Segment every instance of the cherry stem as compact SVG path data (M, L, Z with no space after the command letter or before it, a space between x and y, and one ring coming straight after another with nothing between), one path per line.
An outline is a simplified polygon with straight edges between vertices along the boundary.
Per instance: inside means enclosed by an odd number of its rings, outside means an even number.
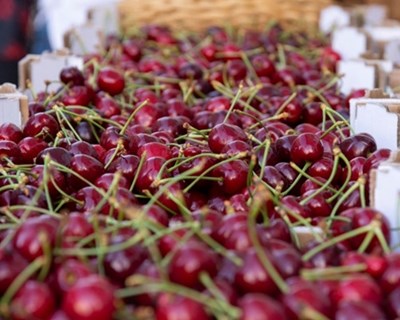
M30 278L46 263L46 259L43 255L37 258L24 269L14 280L3 295L0 301L0 312L8 317L9 312L9 308L11 301L14 296L25 282Z
M300 173L289 187L283 192L282 191L282 196L284 196L290 193L292 190L298 183L301 179L303 175L303 173L311 166L311 162L307 162L300 171L297 171ZM290 164L294 169L299 168L295 164L291 162Z
M331 183L335 177L336 174L338 169L338 165L340 157L339 156L340 150L336 151L333 152L335 153L333 167L331 173L329 177L323 185L318 189L313 192L308 196L301 201L300 200L300 205L304 206L306 204L312 199L316 196L318 195L326 189Z
M132 112L122 128L121 129L119 134L122 135L124 135L130 124L133 121L134 117L137 113L139 111L145 106L148 104L148 100L145 100Z
M139 161L138 168L137 167L136 172L129 189L131 192L133 191L135 186L140 173L145 161L146 161L146 154L142 154L141 158L140 159L140 163Z
M367 225L356 229L354 229L346 233L344 233L319 244L319 245L313 248L304 254L302 258L303 261L307 261L309 260L314 256L324 250L332 246L341 242L352 238L368 232L369 231L375 227L371 224Z
M336 199L343 191L347 186L351 178L352 173L351 170L351 165L347 158L345 157L343 153L339 153L339 156L341 160L345 163L347 170L346 178L344 183L342 185L327 201L329 203L330 203Z
M240 83L236 94L233 99L232 98L231 104L225 117L223 121L223 123L226 123L228 121L231 114L236 105L236 104L240 98L243 94L243 87L242 83Z
M259 240L256 227L256 222L257 216L261 208L265 203L267 199L271 198L269 191L259 184L254 195L252 204L251 205L248 217L249 236L252 242L258 258L266 270L282 293L286 293L290 290L288 286L274 266L269 258L266 253Z
M367 265L365 263L356 264L347 266L341 266L329 267L309 269L303 269L299 272L302 278L308 281L319 281L323 279L328 279L335 278L339 276L342 278L344 274L349 273L363 272L367 269Z

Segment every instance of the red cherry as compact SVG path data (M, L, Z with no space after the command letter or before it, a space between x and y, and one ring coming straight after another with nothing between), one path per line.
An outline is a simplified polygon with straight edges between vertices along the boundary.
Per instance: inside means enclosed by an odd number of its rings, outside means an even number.
M11 141L17 143L23 138L23 134L20 128L16 125L12 123L4 123L0 125L0 140L6 140Z
M160 297L156 309L156 320L172 320L176 319L195 320L207 320L212 319L206 312L202 304L200 303L185 297L165 295Z
M240 320L269 319L283 320L287 319L284 310L283 306L277 301L266 295L260 294L246 294L239 301L238 305L242 312Z
M189 242L179 248L174 255L168 267L169 278L175 282L191 288L199 287L201 285L200 274L204 271L212 277L217 274L217 259L215 254L201 243Z
M30 137L24 137L18 144L18 146L20 150L21 158L21 162L24 163L33 163L38 154L46 148L47 148L48 144L44 141L38 138Z
M54 311L55 307L55 299L49 287L44 283L33 280L29 280L23 284L14 297L11 302L10 309L12 319L18 320L35 319L48 319Z
M92 92L88 87L81 85L77 86L75 86L66 91L64 95L62 96L61 101L65 106L87 106L91 103L92 97ZM74 111L78 113L82 113L85 111L78 109L71 108L73 112Z
M63 295L68 292L71 288L79 279L87 277L93 273L91 269L84 263L74 259L68 259L63 262L56 268L55 273L56 284L59 294Z
M0 293L3 294L9 287L13 282L18 275L28 266L28 262L17 252L5 249L1 249L0 252Z
M315 134L308 133L301 134L293 141L291 151L291 159L297 164L303 165L306 162L315 162L322 158L323 152L323 147L319 139Z
M84 81L85 81L83 74L77 67L67 67L63 69L62 69L60 73L60 80L65 84L69 84L73 86L80 86L84 85Z
M107 280L97 275L90 275L90 276L79 279L76 282L67 292L64 296L62 304L62 309L69 318L76 320L89 320L93 319L102 320L109 320L113 318L113 314L115 309L113 289Z
M244 132L240 127L225 123L221 123L214 127L209 134L208 143L211 150L216 153L221 153L226 144L233 141L240 140L246 142L247 138Z
M54 138L60 129L58 124L54 117L46 113L37 113L29 118L24 127L23 132L24 136L37 137L41 137L46 140Z
M222 181L217 183L220 185L223 192L229 194L235 194L241 191L247 185L248 165L245 161L241 160L231 160L233 161L226 162L220 165L211 172L212 176L222 178Z
M70 177L70 178L73 183L75 188L77 189L86 185L86 184L80 177L81 177L91 182L93 182L104 173L104 169L102 163L96 159L88 155L84 154L77 154L72 157L70 168L76 173L79 177L74 175Z
M97 84L100 90L104 91L108 93L113 96L119 94L124 90L125 86L125 81L123 76L119 72L114 69L108 67L99 71L97 80Z
M387 319L381 309L377 305L366 303L363 301L352 301L346 302L341 304L336 312L335 319L340 320L352 320L356 319L375 320L383 320Z

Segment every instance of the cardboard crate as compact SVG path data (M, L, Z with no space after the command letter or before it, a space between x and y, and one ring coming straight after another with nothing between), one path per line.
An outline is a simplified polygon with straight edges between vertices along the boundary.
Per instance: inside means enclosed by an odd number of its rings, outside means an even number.
M28 96L24 95L17 90L15 85L10 83L5 83L0 86L0 123L10 122L15 124L20 127L28 120L29 115L28 100Z
M377 148L387 148L394 151L400 148L400 98L391 98L380 90L373 90L364 98L352 99L350 102L350 124L355 133L367 133L373 136L377 144Z
M57 52L44 53L40 55L29 54L19 61L19 89L23 92L30 93L27 91L32 90L36 93L46 90L55 91L60 87L59 76L62 69L66 67L74 66L82 70L83 68L83 58L70 54L68 50L55 51Z

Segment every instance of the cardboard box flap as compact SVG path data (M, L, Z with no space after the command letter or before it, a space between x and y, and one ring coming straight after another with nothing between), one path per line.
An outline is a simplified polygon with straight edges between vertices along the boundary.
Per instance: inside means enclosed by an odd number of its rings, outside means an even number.
M105 40L105 34L100 27L90 22L86 24L78 27L76 27L71 29L64 34L64 45L74 54L80 56L89 53L98 52L104 44Z
M17 90L15 84L5 83L0 86L0 123L10 122L15 124L20 127L26 122L29 116L28 102L28 98Z
M395 69L389 74L388 79L388 83L389 87L393 89L396 93L396 90L400 90L400 69Z
M375 65L367 65L364 60L340 60L337 67L339 75L342 75L340 91L345 94L349 94L352 90L363 89L371 89L376 88L378 80L377 73L378 75L377 69Z
M62 69L70 66L74 66L82 70L83 68L83 58L72 55L67 49L51 52L46 52L40 55L28 55L19 62L19 88L23 91L31 88L35 93L47 90L54 91L58 89L60 85L59 80L59 75Z
M340 28L345 26L349 26L351 19L350 12L343 8L337 5L331 5L321 10L319 23L319 27L322 32L328 33L337 28Z
M341 55L343 60L355 59L360 57L363 53L367 51L367 35L361 30L357 28L353 27L344 27L334 31L332 34L332 48Z
M112 34L119 34L119 13L117 5L114 3L110 3L112 4L107 4L99 5L95 7L89 9L88 14L88 19L91 23L99 28L103 33L107 35Z
M400 64L400 38L398 39L392 40L388 42L385 44L384 53L384 58L391 61L396 64Z

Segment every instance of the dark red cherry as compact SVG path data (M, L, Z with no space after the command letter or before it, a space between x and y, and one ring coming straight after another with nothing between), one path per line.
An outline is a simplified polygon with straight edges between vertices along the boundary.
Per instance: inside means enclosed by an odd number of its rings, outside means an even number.
M84 81L85 81L83 74L77 67L67 67L63 69L62 69L60 73L60 79L64 84L69 85L67 84L74 86L80 86L84 85Z
M266 166L264 169L264 173L262 179L265 182L274 189L282 191L287 187L287 181L279 171L279 170L272 166Z
M60 171L55 169L54 167L49 167L51 168L46 168L47 172L47 180L48 178L47 185L48 191L51 196L56 196L58 193L57 187L62 190L64 190L66 181L65 182L65 177ZM31 176L29 176L30 183L34 186L38 188L44 183L44 175L45 167L42 165L35 165L31 170Z
M107 67L99 71L97 79L97 84L100 90L104 91L108 93L113 96L119 94L124 90L125 86L125 80L122 74L120 73L114 69L109 67Z
M81 86L75 86L71 88L62 96L61 101L65 106L87 106L91 103L92 97L92 91L88 87L80 85ZM74 111L78 113L83 113L84 111L85 110L75 109L71 109Z
M24 137L18 144L19 150L20 148L21 162L24 163L33 163L38 154L46 148L49 146L46 142L39 138L31 137Z
M22 161L21 160L21 154L17 144L15 142L11 141L4 140L0 140L0 160L1 162L6 163L6 159L9 160L14 163L17 164Z
M321 143L319 138L314 134L310 133L301 134L293 141L291 151L291 157L292 161L299 165L301 165L308 161L313 163L317 161L322 158L323 152L323 147Z
M49 156L50 160L51 160L60 164L66 167L70 167L72 159L72 155L66 150L62 148L58 147L48 147L40 152L37 156L36 159L36 163L39 164L44 164L44 160L46 156Z
M379 149L371 154L367 159L368 160L364 163L363 170L364 173L369 173L372 169L376 169L379 165L382 162L386 160L390 157L391 153L390 149Z
M93 182L104 173L103 165L100 161L95 158L85 154L78 154L73 156L71 162L70 167L78 176L73 175L72 174L70 178L73 183L75 188L77 189L88 184L80 178L90 181L88 182Z
M283 320L287 319L282 304L268 296L263 294L250 293L245 295L239 300L238 305L242 312L240 320L269 319L277 319Z
M338 320L352 320L356 319L371 320L383 320L387 319L382 311L379 306L361 301L348 301L350 302L345 302L341 304L338 308L336 312L335 319Z
M252 57L251 62L256 73L259 77L272 77L276 70L274 64L271 60L266 54L259 54Z
M98 155L95 148L94 149L93 145L85 141L79 141L72 143L70 147L69 146L69 151L72 155L76 155L83 154L90 156L97 159L98 157Z
M249 170L248 164L242 160L231 160L233 161L226 162L220 165L211 172L212 176L222 178L223 181L217 182L223 192L229 194L235 194L239 192L246 187L247 183L248 170Z
M10 306L11 317L16 320L37 319L48 319L53 314L56 304L53 293L47 284L34 280L29 280L23 284L12 300Z
M20 128L16 125L12 123L4 123L0 125L0 140L6 140L11 141L17 143L23 138L23 134Z
M152 188L152 184L158 176L160 171L162 167L165 162L165 159L157 157L153 157L144 162L140 170L136 183L135 188L139 190L148 190ZM167 174L165 170L164 173L159 178L165 178Z
M208 144L211 150L216 153L221 153L223 149L228 143L233 141L240 140L246 142L247 138L245 132L240 127L233 125L225 123L221 123L216 126L210 131L208 139Z
M54 117L46 113L37 113L29 118L24 127L23 132L24 136L36 137L40 137L46 140L53 139L59 131L60 129L58 124Z
M98 187L106 191L109 190L113 182L115 177L115 173L105 173L96 179L95 184ZM129 189L129 185L127 179L122 175L118 178L117 187Z
M28 266L28 262L17 252L6 249L1 249L0 252L0 294L4 294L5 292L13 282L18 275Z
M303 110L303 116L304 122L312 124L316 126L320 124L321 123L323 119L323 115L322 108L321 109L322 104L319 102L312 102L307 104L306 104Z
M144 144L138 149L137 154L140 158L145 157L145 159L148 159L152 157L159 157L168 160L171 158L171 153L170 148L166 145L162 143L158 142L149 142Z
M203 305L197 302L186 297L178 296L173 296L169 294L163 294L158 300L156 308L156 316L157 320L169 320L176 319L177 315L180 319L191 320L210 320L211 318L207 313Z
M129 183L133 180L140 162L140 160L137 156L133 155L121 155L111 162L107 170L109 172L113 173L119 171L122 175Z
M112 319L115 308L114 301L114 293L110 283L99 275L90 275L90 276L79 279L66 293L63 298L62 305L62 309L69 318L79 320L89 320L91 319L106 320Z
M61 231L62 237L62 245L67 247L74 246L78 242L84 238L89 236L94 233L94 229L92 224L89 221L86 216L79 212L71 212L65 219L62 223Z
M87 277L94 273L85 263L75 259L68 259L59 265L58 265L55 271L55 281L57 288L56 288L59 294L64 295L78 280L82 278Z
M102 116L106 118L110 118L116 115L122 114L121 113L121 108L116 100L113 99L109 97L101 97L96 100L95 105L96 108Z
M174 255L168 267L168 272L170 280L188 287L194 288L201 286L200 275L203 271L212 277L215 276L217 272L217 256L207 247L200 243L193 242L189 242L179 247L179 248Z
M284 135L280 137L275 141L275 149L280 161L290 161L291 157L290 155L292 144L296 137L295 135Z
M367 157L377 149L376 143L373 138L368 135L364 134L358 134L347 138L340 143L339 146L344 155L350 160L356 157L362 156L363 157Z

